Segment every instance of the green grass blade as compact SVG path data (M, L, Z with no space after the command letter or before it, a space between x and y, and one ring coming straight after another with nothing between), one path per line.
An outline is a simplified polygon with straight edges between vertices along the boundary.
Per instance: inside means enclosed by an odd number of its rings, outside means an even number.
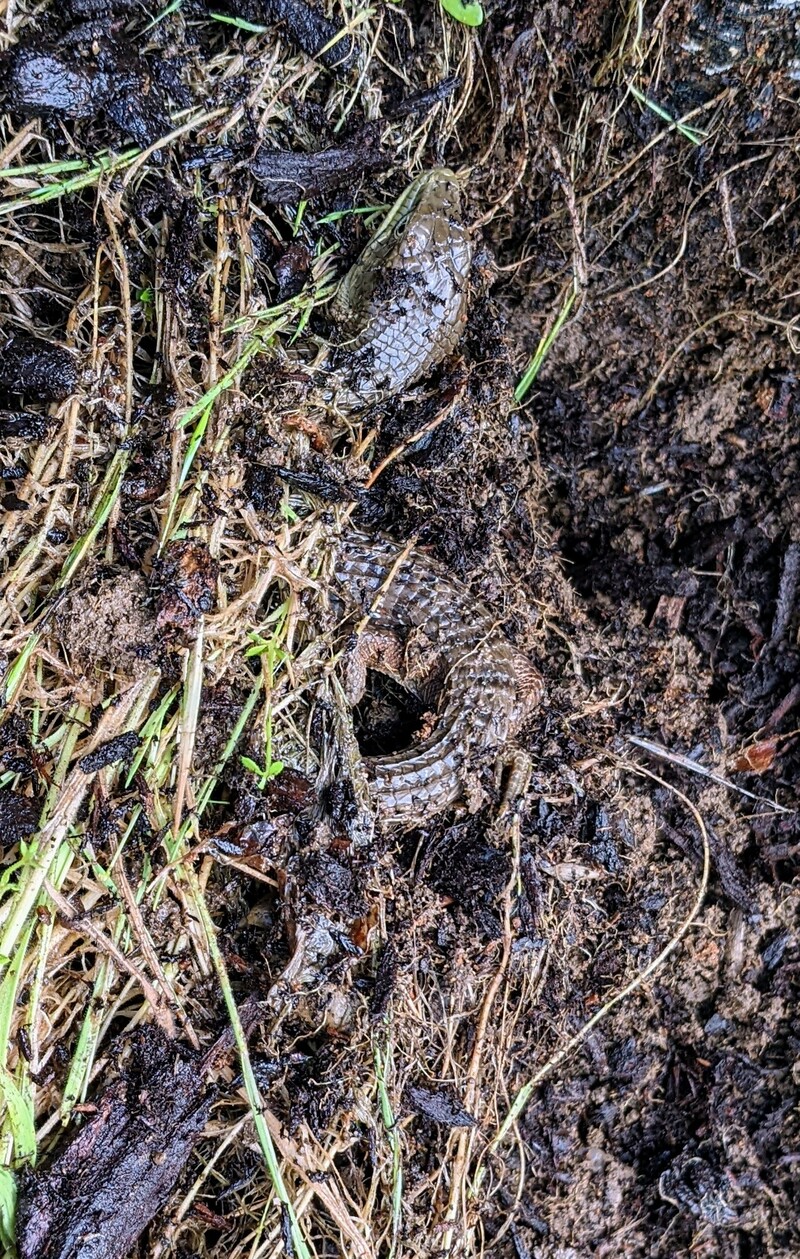
M19 939L33 910L52 864L59 852L70 821L69 816L64 824L57 827L42 841L39 835L31 842L25 856L11 910L0 938L0 968L12 963ZM46 827L74 753L75 747L89 719L89 712L82 704L76 704L70 711L67 729L40 820L40 828Z
M15 1176L7 1167L0 1167L0 1246L5 1254L12 1257L15 1253L17 1188Z
M187 427L201 417L204 411L210 408L220 395L233 385L246 367L258 352L262 350L264 345L261 335L255 335L245 346L240 356L230 368L193 404L186 411L178 421L178 426L182 428Z
M577 288L574 284L567 294L557 317L552 327L539 342L529 365L515 390L514 398L517 403L521 403L537 377L549 352L558 336L571 310L577 296Z
M691 127L677 119L656 102L649 98L632 84L628 83L629 89L638 102L648 109L663 121L670 123L688 141L696 146L702 145L708 137L707 133L703 130Z
M50 597L64 589L87 553L91 549L98 534L108 519L119 494L123 477L129 458L129 451L117 450L110 463L96 501L93 507L90 527L74 544L66 559Z
M0 169L0 178L9 179L33 175L43 176L48 175L57 175L69 171L84 170L87 165L87 160L80 158L33 163L27 165Z
M30 922L26 929L9 967L0 985L0 1044L6 1053L11 1040L11 1028L17 1002L17 994L22 968L33 931L33 922Z
M246 32L259 34L267 32L269 28L265 26L254 23L242 18L215 12L210 12L209 16L216 21L233 26Z
M40 186L21 197L0 203L0 218L9 216L24 208L49 202L97 183L104 174L117 172L130 165L142 152L138 147L115 156L101 156L86 170L71 178Z
M15 1163L34 1164L36 1159L37 1148L33 1110L4 1066L0 1070L0 1092L5 1100L7 1111L7 1120L13 1140L13 1159Z
M251 1064L247 1042L223 958L219 947L215 928L194 869L188 866L187 877L201 920L213 965L220 984L238 1052L246 1095L262 1153L276 1197L288 1216L291 1237L297 1259L312 1259L310 1250L304 1238L296 1212L285 1185L274 1144L264 1114L264 1106Z
M387 1038L384 1052L376 1041L374 1045L374 1059L379 1100L382 1120L392 1154L392 1189L391 1198L392 1220L392 1239L388 1259L393 1259L400 1239L402 1228L404 1178L402 1162L402 1149L396 1121L388 1091L388 1078L392 1071L393 1057L391 1041Z

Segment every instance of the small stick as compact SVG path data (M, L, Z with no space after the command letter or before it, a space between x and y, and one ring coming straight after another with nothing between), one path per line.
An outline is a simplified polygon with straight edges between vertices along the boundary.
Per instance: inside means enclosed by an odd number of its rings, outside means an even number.
M627 736L627 741L657 757L723 786L759 803L767 804L780 813L790 814L796 811L787 808L768 798L761 797L734 783L706 767L695 762L679 753L675 753L657 743L634 736Z
M385 457L370 474L365 484L367 489L371 488L374 483L381 474L391 463L422 438L439 427L448 416L452 406L452 402L431 420L417 430L391 451Z
M44 889L62 916L69 925L87 937L103 952L110 956L119 969L129 974L139 983L146 998L152 1008L156 1022L170 1039L174 1039L176 1032L174 1020L171 1012L161 996L147 977L118 947L105 933L86 917L46 878L44 882Z
M170 984L162 967L146 924L127 875L121 855L114 866L113 877L124 903L138 944L161 988L164 1000L178 1008L180 1021L188 1038L195 1049L200 1050L200 1042L185 1012L180 1007L180 1003Z

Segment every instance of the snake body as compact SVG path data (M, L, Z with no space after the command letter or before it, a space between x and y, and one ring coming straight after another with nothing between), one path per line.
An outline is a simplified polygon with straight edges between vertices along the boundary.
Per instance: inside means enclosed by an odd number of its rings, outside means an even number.
M534 669L501 632L492 613L440 564L425 554L371 535L351 533L340 542L334 570L338 595L345 611L369 617L364 635L393 636L403 645L401 666L390 669L404 684L426 696L439 691L435 724L430 736L393 755L366 759L372 799L378 818L389 824L417 825L464 797L469 763L499 751L522 721L536 692Z
M353 412L403 393L454 351L466 325L468 280L472 257L471 242L462 218L460 185L453 173L439 168L414 181L398 201L339 287L332 312L343 335L335 365L327 375L325 386L340 411Z
M518 725L531 700L533 669L500 631L491 612L441 565L419 550L406 550L389 539L353 532L341 540L335 564L335 594L343 614L367 617L359 649L366 649L351 702L357 702L365 681L367 659L376 668L376 644L395 644L381 667L436 706L434 725L428 736L392 755L366 759L372 807L384 824L418 825L468 794L469 765L501 749ZM467 319L467 285L472 256L470 238L462 218L460 185L452 172L439 168L414 181L388 214L382 226L342 282L333 311L346 337L340 348L341 363L327 375L338 410L357 413L370 404L397 396L428 374L434 366L454 352Z

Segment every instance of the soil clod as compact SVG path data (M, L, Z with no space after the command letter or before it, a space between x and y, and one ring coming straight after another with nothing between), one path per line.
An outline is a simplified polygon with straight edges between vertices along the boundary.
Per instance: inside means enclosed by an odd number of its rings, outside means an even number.
M27 400L62 401L75 391L78 379L78 371L75 357L70 351L43 339L10 332L0 346L0 389L7 394L24 395Z

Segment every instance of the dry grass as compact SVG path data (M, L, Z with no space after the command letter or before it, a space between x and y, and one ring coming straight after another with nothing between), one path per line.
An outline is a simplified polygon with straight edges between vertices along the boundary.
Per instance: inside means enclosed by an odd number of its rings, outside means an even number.
M269 765L272 747L313 779L321 774L306 739L310 705L334 706L331 646L300 601L323 574L328 515L306 495L285 495L278 528L264 529L241 493L247 461L231 451L245 416L261 411L258 393L244 391L249 366L280 359L333 289L336 247L318 249L311 283L300 296L270 307L254 274L250 232L272 222L245 177L238 193L200 200L194 293L176 293L163 265L164 231L129 211L157 186L156 150L177 155L181 142L236 145L249 124L261 142L309 141L299 110L321 94L334 131L345 125L354 110L378 117L385 74L415 88L461 72L466 86L433 115L388 132L396 149L397 189L418 171L434 126L441 146L454 134L469 93L474 45L458 26L437 24L439 48L422 81L391 62L395 50L378 12L358 6L342 13L361 50L359 76L340 84L282 42L257 35L218 40L217 54L192 66L194 99L226 103L177 115L173 132L152 149L55 159L48 126L35 122L2 133L4 253L16 266L15 289L4 289L12 327L45 335L34 297L46 291L83 367L80 392L52 410L49 436L30 454L29 510L5 515L2 532L6 714L30 733L47 790L36 836L8 855L3 878L1 1024L5 1035L3 1161L13 1168L45 1151L107 1068L108 1040L151 1018L198 1046L206 1042L219 1015L217 991L228 994L228 1015L238 1017L213 919L212 860L201 856L203 817L226 765L246 751ZM382 1184L391 1187L393 1130L380 1121L372 1059L386 1050L366 1026L353 1050L361 1116L376 1133L375 1181L363 1201L335 1168L352 1144L349 1116L337 1119L323 1141L288 1139L260 1100L241 1036L245 1088L221 1104L196 1166L200 1175L168 1214L171 1222L154 1250L202 1243L189 1208L210 1178L216 1187L231 1144L259 1142L269 1168L239 1199L228 1254L273 1254L282 1232L274 1198L288 1204L296 1254L323 1253L325 1235L359 1255L377 1254L393 1226ZM147 539L145 573L174 540L205 543L217 567L215 611L197 619L165 676L157 661L134 669L118 642L147 638L147 612L114 600L101 575L115 569L121 513L131 536ZM213 756L196 744L205 693L217 686L244 697L234 731ZM167 455L168 485L154 501L132 511L126 479L143 447L150 458ZM260 419L284 467L302 463L310 443L304 431L288 429L277 407ZM84 772L79 763L99 745L125 731L142 739L132 765ZM358 481L369 479L373 445L363 430L337 430L321 415L331 445L345 436L359 451L347 470ZM150 32L181 44L192 38L179 8ZM51 269L66 262L88 278L75 301ZM296 213L296 239L313 243L320 236L312 210ZM397 1102L402 1081L383 1056L381 1088ZM6 43L25 38L31 17L15 6ZM2 787L42 792L11 769L2 777ZM77 223L94 228L94 245L73 244ZM270 664L258 677L250 666L254 642ZM194 297L203 309L204 335L186 306ZM52 1069L63 1045L71 1046L66 1072ZM111 811L114 827L97 832L98 817ZM169 410L158 402L166 383L174 398ZM147 852L135 838L144 828L153 838Z

